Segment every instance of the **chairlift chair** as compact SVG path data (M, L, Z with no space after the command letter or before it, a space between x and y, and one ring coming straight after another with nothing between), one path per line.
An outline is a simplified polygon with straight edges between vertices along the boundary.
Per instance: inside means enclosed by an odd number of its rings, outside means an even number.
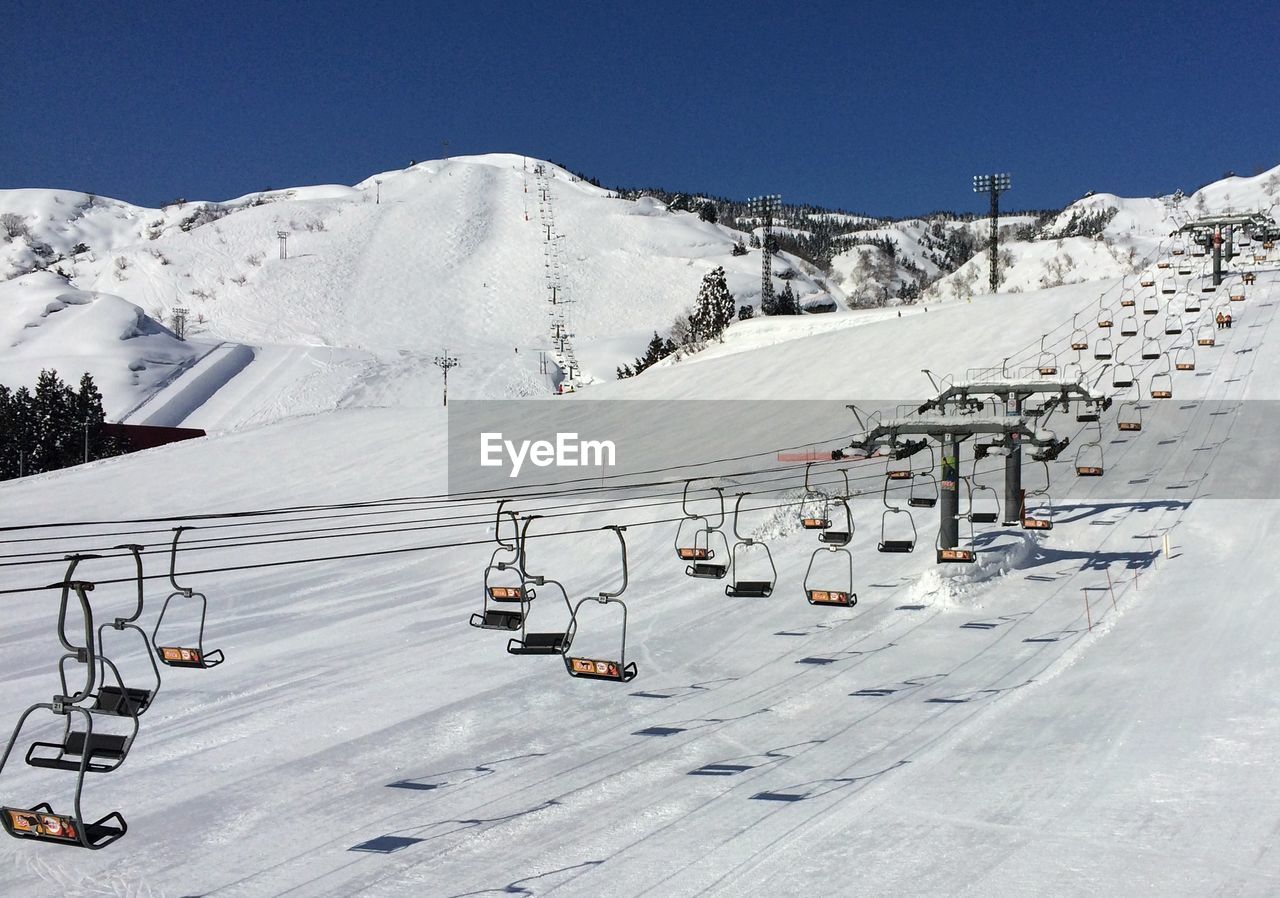
M759 598L768 598L772 593L777 574L771 553L766 543L742 534L740 529L741 507L743 500L750 493L744 492L738 495L734 510L734 532L736 540L731 551L731 566L732 578L725 588L725 594L730 597ZM767 579L747 579L742 576L742 559L751 554L762 554L769 567L770 575Z
M1080 423L1087 423L1098 422L1100 415L1100 410L1097 404L1087 401L1082 401L1079 406L1076 416L1076 421Z
M851 511L848 501L843 497L839 497L834 501L844 509L844 529L834 529L834 524L819 534L818 538L820 542L830 546L840 547L848 545L852 539L854 528Z
M1167 372L1153 374L1151 378L1150 393L1152 399L1170 399L1173 397L1172 386L1172 376Z
M206 650L202 644L207 610L207 600L204 594L179 585L176 581L176 561L179 541L183 532L193 528L185 526L175 528L171 549L169 579L174 591L165 600L152 632L152 640L159 661L170 668L207 669L220 665L226 659L220 649ZM199 600L199 622L194 645L187 641L166 644L160 641L160 631L174 599Z
M498 554L506 550L501 546L494 551L484 573L484 594L482 611L471 615L470 626L482 629L512 631L519 630L524 619L526 606L536 597L535 591L526 587L524 575L518 566L518 552L516 561L497 561ZM516 581L514 585L493 583L491 578L497 574L511 571ZM515 603L520 606L519 610L490 606L494 604L508 604Z
M133 732L127 735L100 734L94 731L95 718L107 712L86 707L85 703L92 698L98 668L92 612L86 594L94 584L72 580L64 578L58 625L59 640L67 651L59 665L70 659L85 666L85 683L73 693L66 688L51 701L31 705L20 716L0 760L0 774L4 770L28 720L38 711L48 711L65 719L62 743L34 742L28 747L25 760L29 766L74 772L76 777L71 813L55 812L50 802L42 802L32 807L0 806L0 825L11 837L98 850L118 841L127 831L127 825L120 812L113 812L93 822L84 821L81 802L86 773L110 772L122 764L137 732L137 715L134 705L127 705ZM66 629L66 612L72 591L79 602L84 624L84 646L72 643ZM82 720L83 729L74 728L72 716ZM53 749L53 756L39 749Z
M1164 353L1159 341L1156 337L1150 336L1146 331L1145 325L1140 353L1140 358L1145 361L1159 359Z
M1049 476L1048 461L1042 461L1045 473L1045 486L1041 489L1025 491L1023 499L1022 528L1028 530L1053 530L1052 514L1053 512L1051 499L1048 492ZM1036 507L1034 513L1029 501L1034 495L1043 498L1040 506Z
M1139 283L1142 288L1151 288L1155 286L1155 278L1150 275L1144 275L1140 278Z
M532 600L537 592L529 587L551 587L559 591L571 621L573 609L564 585L560 582L544 575L531 574L528 569L527 540L528 529L541 515L528 515L521 529L520 548L523 599L521 620L519 625L520 636L508 640L507 650L510 655L539 655L562 654L568 649L570 641L567 621L565 631L549 630L530 632L529 623Z
M1153 316L1159 313L1159 302L1157 298L1153 296L1144 300L1141 310L1142 314L1146 316Z
M1189 313L1199 313L1202 307L1200 298L1198 294L1189 291L1184 302L1184 312Z
M1181 256L1185 254L1185 243L1182 241L1173 241L1170 252L1174 256Z
M882 513L881 532L881 537L877 547L878 551L884 553L908 553L914 550L917 534L913 518L908 510L889 504L887 496L887 481L881 498L886 510ZM890 528L888 523L891 515L896 522L899 515L905 515L906 524L911 528L911 535L909 539L905 537L905 529L902 536L889 537Z
M1196 371L1196 366L1195 361L1194 348L1190 346L1178 348L1175 353L1174 360L1174 367L1176 371Z
M935 541L935 559L937 564L950 563L960 563L973 564L976 559L976 547L974 539L973 522L966 516L957 516L957 530L959 530L959 521L966 520L969 524L969 537L968 546L959 546L948 548L941 547L941 530L938 534Z
M1198 346L1205 347L1214 347L1216 344L1216 337L1212 328L1205 327L1197 331L1197 337L1196 342Z
M1245 299L1245 292L1242 284L1237 283L1229 288L1228 293L1228 297L1231 302L1243 302Z
M1140 432L1142 428L1142 418L1140 405L1132 400L1121 404L1117 412L1117 429L1121 432Z
M1104 463L1103 450L1100 443L1096 441L1090 441L1079 446L1076 453L1075 462L1075 470L1078 477L1101 477L1104 472Z
M1170 278L1162 279L1160 290L1162 295L1174 295L1177 291L1176 281ZM1144 303L1144 313L1149 314L1154 314L1154 311L1148 312Z
M1122 320L1120 328L1121 337L1127 337L1136 336L1139 330L1136 316L1131 315Z
M624 527L614 525L606 528L615 532L621 545L623 574L621 586L614 592L602 591L597 595L583 598L573 607L564 646L564 662L566 670L570 675L579 678L603 680L625 683L637 677L637 668L635 662L626 662L627 605L618 597L626 590L628 582L627 548L623 535ZM588 602L619 606L622 612L620 644L618 660L589 658L569 655L568 650L574 641L579 627L579 611Z
M1167 313L1164 326L1164 333L1167 335L1180 335L1183 331L1183 326L1180 317Z
M114 547L129 550L135 563L136 601L132 615L99 625L97 637L100 685L91 710L123 716L141 716L152 704L161 687L161 678L150 638L137 622L141 615L144 603L144 584L141 554L142 546L133 544ZM147 688L125 686L114 663L109 660L105 644L105 635L108 628L118 632L133 631L140 638L142 647L151 669L150 681L152 685ZM113 670L118 685L108 684L106 676L108 665Z
M1126 363L1117 363L1112 370L1112 387L1119 389L1125 389L1133 386L1135 378L1132 366Z
M806 530L825 530L831 527L831 521L829 515L829 496L810 484L810 472L813 462L809 462L805 467L804 488L804 497L800 519L802 528ZM821 502L821 512L814 515L812 504Z
M686 576L701 579L723 579L729 571L731 552L727 538L723 530L713 527L707 527L703 532L706 550L706 558L695 560L685 568ZM711 544L715 536L719 537L719 550Z
M1095 342L1093 356L1095 360L1104 361L1108 361L1112 359L1114 354L1114 346L1110 338L1101 337Z
M810 561L803 580L803 587L808 604L846 607L850 607L857 604L857 596L853 589L853 555L848 549L836 546L816 548L811 555ZM842 556L846 562L843 573L837 584L834 574L828 573L814 576L814 566L820 556L828 557Z
M994 487L977 482L977 460L975 456L971 477L966 480L968 499L968 518L972 524L994 524L1000 522L1000 504L998 494ZM979 510L974 507L980 495L984 497L982 503L985 507Z
M1136 306L1136 296L1132 293L1126 293L1121 296L1119 304L1122 308L1130 308ZM1145 282L1142 286L1148 286Z
M1098 328L1103 329L1109 329L1113 327L1113 316L1110 310L1100 306L1098 318L1096 323Z
M1076 322L1076 315L1073 315L1073 331L1070 342L1070 348L1074 351L1080 352L1085 351L1089 348L1087 335L1083 329L1079 328Z

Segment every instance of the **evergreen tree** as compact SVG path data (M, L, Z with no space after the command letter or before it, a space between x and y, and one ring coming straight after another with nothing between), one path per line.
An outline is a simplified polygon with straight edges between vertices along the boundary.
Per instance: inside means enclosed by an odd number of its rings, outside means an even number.
M734 298L728 288L724 267L718 267L704 277L695 305L694 311L690 318L690 326L695 340L702 341L713 339L721 339L724 331L733 319L735 308Z
M703 221L711 223L717 223L718 219L718 213L715 204L709 201L705 201L699 209L699 218Z
M800 314L800 308L789 280L785 283L783 291L777 298L776 304L777 308L775 314L782 315L796 315Z

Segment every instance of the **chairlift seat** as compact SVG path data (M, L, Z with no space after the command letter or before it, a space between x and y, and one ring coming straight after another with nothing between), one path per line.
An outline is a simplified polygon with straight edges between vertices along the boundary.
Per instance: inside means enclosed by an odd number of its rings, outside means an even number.
M1239 294L1230 294L1228 299L1232 302L1242 302L1246 299L1242 292Z
M975 554L971 549L957 548L941 548L937 550L937 555L936 559L937 563L973 563L975 560Z
M1055 366L1043 366L1038 369L1040 376L1044 376L1048 377L1057 375L1059 369Z
M565 656L566 670L573 676L580 678L606 680L618 682L628 682L637 676L637 668L635 662L630 662L624 665L614 661Z
M1140 286L1146 288L1153 287L1155 283L1154 279L1150 278L1140 280Z
M1122 432L1138 432L1142 430L1142 424L1138 421L1118 421L1117 426L1118 430Z
M1177 362L1175 365L1175 370L1182 371L1195 371L1195 362Z
M1188 276L1192 274L1191 268L1185 266L1181 266L1177 269L1177 273L1182 276Z
M1099 466L1078 465L1076 469L1077 476L1084 477L1098 477L1103 476L1103 468Z
M857 596L853 593L841 590L830 590L808 589L805 594L810 605L830 605L844 607L850 607L857 604Z
M151 690L110 685L103 685L96 696L91 710L119 716L138 716L145 712L149 706L153 695Z
M679 547L677 550L678 557L682 560L707 560L713 557L714 552L706 547Z
M1167 260L1161 260L1157 262L1157 268L1162 269L1167 269L1171 267L1171 262ZM1149 284L1144 284L1144 286L1149 286Z
M990 511L984 512L970 512L968 516L971 523L984 524L993 524L997 522L999 518L998 512Z
M1216 338L1211 336L1209 337L1201 337L1197 339L1197 345L1208 347L1212 347L1216 345Z
M1092 423L1099 420L1099 413L1095 410L1089 410L1087 411L1081 411L1077 413L1076 420L1080 423Z
M81 768L82 759L87 757L86 772L109 772L117 768L123 761L130 747L130 737L116 734L92 734L86 739L87 734L81 731L71 731L63 743L35 742L29 748L26 757L27 764L37 768L77 771ZM39 748L50 748L60 753L55 757L36 755ZM103 759L106 763L99 763L96 759Z
M910 470L890 470L885 474L889 480L909 480L914 476Z
M1053 530L1053 522L1047 519L1024 517L1022 523L1023 529L1030 530Z
M0 807L0 823L8 834L16 838L29 839L56 844L83 847L96 850L115 842L127 832L127 824L118 812L111 813L97 821L81 825L77 834L77 824L74 817L54 813L50 804L42 803L31 808Z
M892 539L881 540L876 550L883 553L909 553L914 551L915 540Z
M1144 348L1141 353L1141 359L1146 360L1155 360L1161 357L1162 353L1154 349Z
M514 631L520 629L524 618L523 612L497 609L488 609L482 614L472 614L470 621L471 626L483 629Z
M1120 305L1127 308L1136 306L1136 301L1132 296L1123 298L1120 302ZM1143 282L1143 286L1149 286L1148 282Z
M1182 328L1180 323L1174 322L1167 323L1164 332L1167 335L1178 335L1182 333Z
M526 601L525 591L523 587L497 586L488 587L490 600L497 602L522 602ZM531 589L528 594L527 598L531 599L535 597Z
M706 579L721 579L725 577L729 566L726 564L710 563L701 562L686 566L685 572L687 576Z
M825 544L836 546L846 546L851 540L852 534L848 531L824 530L818 537L819 541Z
M1074 341L1070 344L1073 351L1082 351L1088 349L1088 345L1087 341Z
M1098 319L1097 326L1100 328L1109 328L1113 327L1113 320L1108 317L1104 317Z
M937 501L935 497L910 497L908 500L908 506L918 508L931 508L935 507Z
M1151 393L1152 399L1172 399L1172 390L1158 390L1152 389Z
M541 655L562 654L566 647L566 633L552 632L550 633L527 633L523 640L517 639L510 640L507 649L508 653L518 655Z
M828 518L804 517L801 522L803 529L808 530L825 530L831 526L831 522Z
M769 597L772 593L774 584L770 581L740 581L726 585L725 595L732 597L761 598Z
M1212 283L1203 283L1201 289L1201 293L1213 293L1216 288Z
M1118 388L1127 388L1133 386L1134 381L1131 376L1124 378L1113 378L1113 387Z
M1170 284L1162 285L1161 293L1165 295L1172 295L1176 293L1176 286Z
M196 648L171 646L157 647L158 660L167 666L177 668L206 669L214 667L222 663L225 659L221 650L215 650L203 653Z

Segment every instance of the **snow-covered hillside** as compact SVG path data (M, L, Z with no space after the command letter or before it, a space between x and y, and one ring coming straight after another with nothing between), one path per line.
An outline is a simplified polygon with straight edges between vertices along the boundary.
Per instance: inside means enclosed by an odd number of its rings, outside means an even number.
M225 651L226 663L208 670L169 670L122 768L86 777L85 816L120 810L130 827L121 842L94 854L0 837L0 891L16 894L747 896L842 895L1270 894L1280 877L1280 855L1270 848L1280 824L1280 671L1275 648L1280 619L1267 548L1280 503L1263 475L1275 423L1260 400L1280 399L1280 259L1230 272L1218 291L1186 278L1202 309L1160 295L1163 350L1211 333L1216 345L1195 348L1196 370L1170 372L1174 401L1149 398L1167 360L1141 360L1141 342L1096 325L1131 286L1115 279L915 308L745 322L703 353L571 396L554 407L589 416L601 435L630 426L639 398L693 429L672 447L689 467L621 482L595 479L524 492L508 509L541 515L526 555L529 568L564 582L573 600L618 587L622 563L608 525L628 525L627 656L640 671L629 685L570 678L558 657L518 657L503 650L510 634L471 628L494 543L495 496L445 496L449 421L444 411L349 407L0 485L6 590L57 582L68 551L103 550L81 566L98 620L111 620L132 602L131 558L109 547L134 538L146 546L148 632L167 592L169 527L191 514L176 579L209 596L205 646ZM1038 367L1044 350L1117 400L1101 421L1105 476L1077 478L1073 457L1092 427L1061 411L1039 425L1074 439L1069 451L1046 468L1026 462L1027 487L1048 471L1053 530L977 527L978 563L960 572L933 564L938 509L913 509L917 551L883 555L885 460L852 461L852 573L857 606L827 609L806 603L803 582L818 541L797 523L803 471L764 450L827 446L857 430L844 402L925 396L923 368L962 379L969 368ZM741 529L766 538L777 567L776 591L764 600L726 597L722 582L687 578L673 548L683 478L711 472L766 504ZM0 640L0 721L57 691L57 591L10 594ZM61 732L44 710L0 776L0 798L10 807L69 806L75 776L22 763L29 739ZM587 602L573 648L612 658L622 649L615 609ZM127 634L107 633L124 676L140 684L149 667ZM569 616L548 584L530 610L547 629L565 626ZM1116 429L1122 403L1141 404L1143 432ZM1137 388L1112 388L1120 364L1133 366ZM1231 331L1212 327L1224 308L1237 319ZM1112 359L1095 359L1101 339L1114 341ZM739 401L805 397L820 404ZM978 477L966 444L961 473Z

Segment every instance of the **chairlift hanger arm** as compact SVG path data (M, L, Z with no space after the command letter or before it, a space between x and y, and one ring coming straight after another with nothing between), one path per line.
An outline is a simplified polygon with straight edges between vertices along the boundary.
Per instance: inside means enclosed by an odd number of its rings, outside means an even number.
M169 578L175 592L180 593L187 597L191 597L194 591L193 589L180 586L176 580L176 561L179 541L183 532L189 529L197 529L187 525L183 525L178 527L174 528L174 537L171 545Z

